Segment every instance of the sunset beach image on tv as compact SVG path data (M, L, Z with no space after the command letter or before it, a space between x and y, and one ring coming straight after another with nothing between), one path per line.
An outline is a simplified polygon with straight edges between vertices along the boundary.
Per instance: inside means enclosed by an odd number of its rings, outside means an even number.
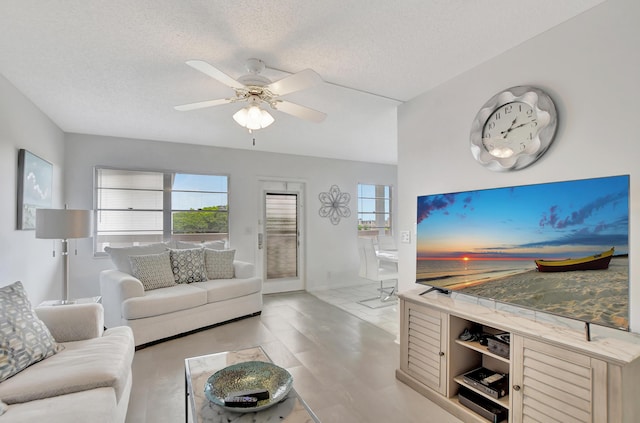
M416 264L416 282L439 289L488 298L586 322L628 330L629 274L629 175L617 176L421 196L417 197Z

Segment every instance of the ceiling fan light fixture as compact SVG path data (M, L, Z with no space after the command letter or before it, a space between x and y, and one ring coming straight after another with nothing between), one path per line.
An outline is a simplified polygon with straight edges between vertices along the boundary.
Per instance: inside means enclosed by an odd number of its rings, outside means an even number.
M240 126L245 127L251 130L256 130L265 128L272 124L275 120L268 112L256 105L252 105L241 109L233 115L233 118Z
M236 80L215 67L201 60L189 60L186 64L235 90L235 97L204 101L176 106L173 108L179 111L195 110L225 104L239 102L248 102L247 106L237 112L232 116L238 124L250 131L265 128L272 124L275 120L269 113L261 108L260 104L266 104L284 113L313 122L320 123L326 118L326 114L302 105L280 99L281 96L309 88L322 82L322 78L315 71L308 69L292 74L274 82L259 74L266 68L265 63L258 59L249 59L247 63L248 74L242 76Z

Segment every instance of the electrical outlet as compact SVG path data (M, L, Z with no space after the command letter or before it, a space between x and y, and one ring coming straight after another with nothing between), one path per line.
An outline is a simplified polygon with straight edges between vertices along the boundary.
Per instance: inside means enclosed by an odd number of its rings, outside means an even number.
M411 241L410 231L401 231L400 234L400 239L401 243L410 243Z

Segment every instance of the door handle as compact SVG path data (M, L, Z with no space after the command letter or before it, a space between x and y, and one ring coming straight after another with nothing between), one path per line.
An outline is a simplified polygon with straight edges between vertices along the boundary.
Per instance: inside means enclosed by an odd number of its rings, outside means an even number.
M258 233L258 249L260 249L260 251L263 247L263 235L262 233Z

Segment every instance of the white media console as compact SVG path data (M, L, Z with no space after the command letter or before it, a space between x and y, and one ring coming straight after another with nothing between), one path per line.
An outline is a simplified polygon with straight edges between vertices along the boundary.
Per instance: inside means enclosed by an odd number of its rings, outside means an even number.
M465 422L491 422L459 402L458 393L463 387L479 394L492 406L499 406L508 411L508 422L513 423L535 421L547 423L592 422L626 423L637 422L640 415L640 336L607 328L591 326L591 341L587 341L584 326L559 318L461 295L430 292L421 297L424 288L400 294L400 367L396 372L397 378ZM508 394L497 399L466 383L461 375L480 367L509 375ZM487 347L476 341L464 341L458 338L466 329L475 330L479 328L486 333L508 333L510 338L509 357L491 353Z

